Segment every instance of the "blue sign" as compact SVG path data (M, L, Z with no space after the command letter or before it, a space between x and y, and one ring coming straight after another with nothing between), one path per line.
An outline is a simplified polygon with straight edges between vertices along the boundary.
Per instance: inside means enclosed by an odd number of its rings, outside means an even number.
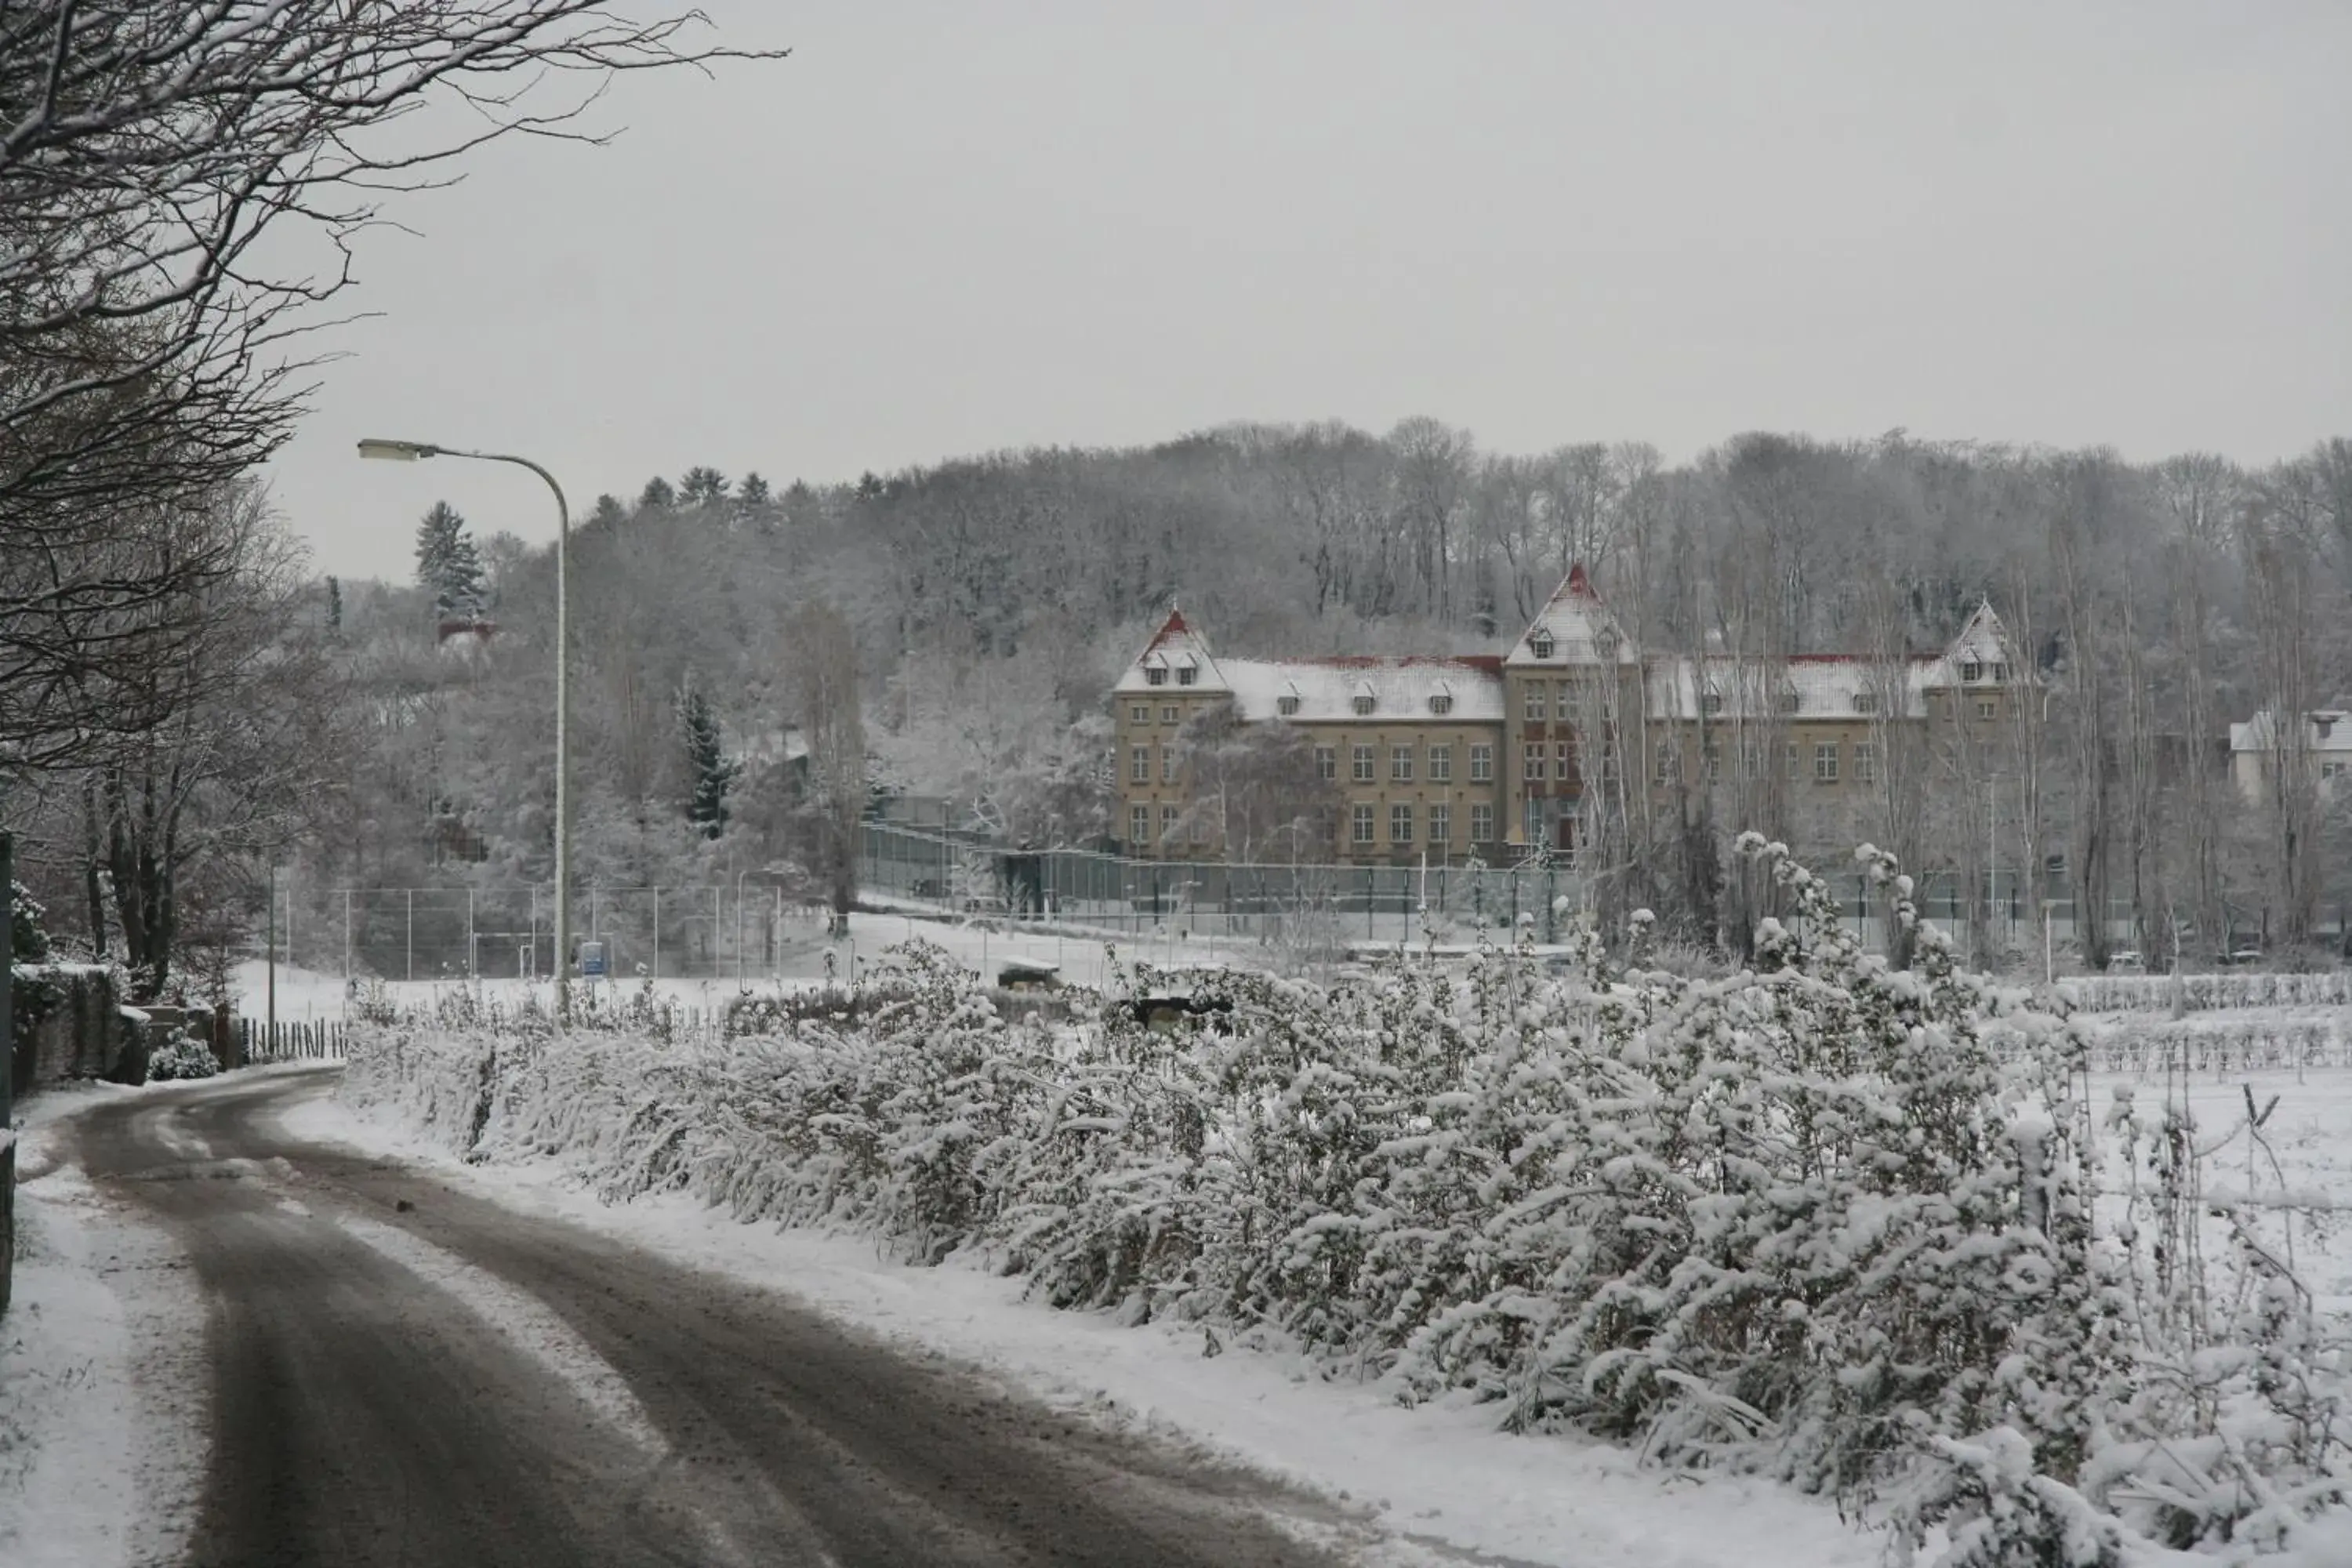
M584 977L604 977L607 972L606 945L601 942L586 942L580 945L581 970Z

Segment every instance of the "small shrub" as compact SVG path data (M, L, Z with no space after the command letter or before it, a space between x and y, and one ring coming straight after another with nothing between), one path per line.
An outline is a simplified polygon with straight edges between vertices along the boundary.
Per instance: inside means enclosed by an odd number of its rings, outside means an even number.
M218 1065L209 1047L180 1029L174 1028L163 1043L151 1051L148 1060L147 1073L151 1082L205 1079L217 1075Z

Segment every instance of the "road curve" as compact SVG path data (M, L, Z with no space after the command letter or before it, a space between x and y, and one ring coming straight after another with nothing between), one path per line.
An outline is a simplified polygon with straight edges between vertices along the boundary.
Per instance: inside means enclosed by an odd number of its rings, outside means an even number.
M1270 1568L1337 1563L1270 1523L1276 1514L1345 1530L1324 1505L1021 1401L952 1366L917 1361L811 1312L785 1296L671 1264L572 1226L509 1211L451 1188L429 1171L294 1139L274 1114L334 1085L331 1070L233 1079L109 1102L79 1119L79 1155L91 1178L156 1213L185 1244L205 1300L214 1445L188 1562L195 1568L409 1568L670 1564L873 1568L1099 1564L1108 1568Z

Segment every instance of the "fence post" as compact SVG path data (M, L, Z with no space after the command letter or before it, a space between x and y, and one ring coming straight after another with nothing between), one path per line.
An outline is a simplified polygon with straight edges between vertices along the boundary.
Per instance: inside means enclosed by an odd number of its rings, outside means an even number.
M414 981L414 889L405 889L406 914L405 919L405 973L407 981Z

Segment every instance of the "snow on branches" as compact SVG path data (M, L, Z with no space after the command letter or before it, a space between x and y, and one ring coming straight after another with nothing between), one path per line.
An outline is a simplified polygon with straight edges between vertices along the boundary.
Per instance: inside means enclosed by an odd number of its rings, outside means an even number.
M1719 978L1612 970L1589 931L1566 973L1546 973L1531 950L1487 950L1458 973L1414 964L1331 986L1248 973L1158 975L1140 965L1065 1022L1013 1011L930 948L903 948L856 1004L747 1012L760 1032L696 1047L644 1026L552 1038L537 1026L380 1029L354 1045L350 1093L394 1102L476 1158L562 1157L609 1196L685 1189L744 1218L879 1235L922 1262L958 1255L1024 1278L1052 1305L1188 1321L1304 1349L1334 1372L1376 1376L1407 1403L1466 1391L1515 1428L1567 1426L1640 1442L1654 1458L1763 1470L1867 1508L1903 1548L1940 1538L1946 1564L2119 1564L2165 1546L2306 1551L2345 1520L2344 1351L2250 1225L2231 1232L2248 1285L2221 1311L2183 1284L2184 1236L2152 1221L2162 1201L2132 1194L2125 1224L2099 1221L2097 1125L2081 1092L2084 1039L2070 1020L1960 972L1889 858L1862 856L1914 939L1908 970L1863 951L1824 884L1771 843L1740 847L1783 889L1792 918L1768 929L1756 968ZM1175 1026L1136 999L1181 984L1199 1008ZM2178 1149L2196 1139L2172 1123L2139 1141Z

